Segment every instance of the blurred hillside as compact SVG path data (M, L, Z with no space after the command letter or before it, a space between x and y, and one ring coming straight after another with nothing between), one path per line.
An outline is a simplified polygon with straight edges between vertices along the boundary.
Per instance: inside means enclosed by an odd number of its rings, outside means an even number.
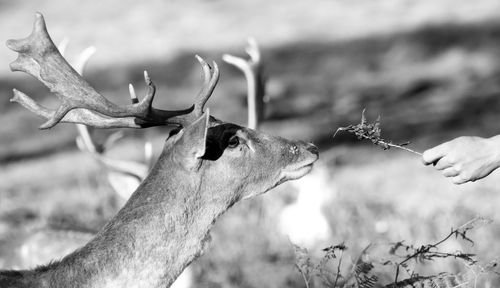
M250 1L208 0L139 2L135 1L0 1L0 40L25 37L30 33L35 10L43 13L53 40L58 43L67 36L71 40L67 53L70 60L86 47L92 45L98 49L85 72L85 79L115 103L127 104L129 81L140 91L143 86L142 71L146 69L159 88L154 106L169 109L187 107L201 84L199 67L193 56L197 54L219 63L223 75L209 104L211 113L224 120L244 124L246 87L241 73L220 60L223 53L241 54L248 35L254 36L261 45L270 98L263 130L286 137L311 141L320 145L322 156L321 165L328 168L328 186L322 191L333 196L323 207L332 230L331 244L344 241L356 251L373 241L430 241L477 214L483 214L497 221L490 229L479 233L479 254L485 256L500 252L495 240L500 234L498 208L498 173L483 181L459 187L450 184L437 173L422 166L417 157L394 151L384 151L344 134L332 139L333 132L339 127L358 122L362 109L366 107L368 119L382 118L383 137L398 142L411 141L414 149L421 151L442 141L463 135L489 136L500 133L500 2L493 0L464 1L442 0L392 0ZM43 122L22 108L9 102L14 86L49 107L57 107L56 99L39 83L29 76L8 71L8 63L15 59L15 52L0 47L0 119L4 125L0 125L0 236L51 223L97 229L120 207L95 163L76 149L74 126L63 124L45 132L36 128ZM284 186L263 197L264 209L258 201L241 202L215 226L213 249L195 265L197 280L205 287L301 287L300 279L293 270L293 257L286 237L276 235L278 211L298 193L292 184ZM157 152L166 134L165 129L156 128L145 131L127 131L128 138L112 153L116 157L140 158L142 139L154 139ZM381 222L391 228L382 232L376 229ZM270 278L257 277L266 272Z

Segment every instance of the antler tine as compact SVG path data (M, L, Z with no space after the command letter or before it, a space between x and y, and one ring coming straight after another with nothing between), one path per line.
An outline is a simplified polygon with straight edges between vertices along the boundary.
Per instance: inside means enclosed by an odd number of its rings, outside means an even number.
M197 112L202 111L206 100L217 82L214 76L206 78L204 87L209 87L201 91L196 103L193 107L182 110L162 110L153 108L152 103L156 89L146 72L145 79L147 89L145 97L139 101L132 100L133 103L122 107L111 102L97 92L67 63L50 38L42 15L37 12L32 33L26 38L18 40L8 40L6 44L11 49L19 53L18 58L10 64L11 70L25 72L35 77L51 90L60 99L61 104L57 110L52 111L39 105L32 99L26 95L16 90L12 101L18 102L36 114L47 120L40 128L45 129L50 128L60 122L73 123L80 123L99 128L142 128L161 125L181 125L186 123L179 123L178 119L169 120L190 113L197 107ZM75 68L81 71L86 61L86 57L93 53L91 48L83 54L80 63ZM204 72L208 68L204 67Z
M262 74L261 54L257 42L253 37L248 37L248 44L245 49L246 53L249 55L250 59L246 59L226 54L222 57L225 62L234 66L243 72L247 81L247 97L248 121L247 126L252 129L258 128L260 122L264 117L265 81Z
M82 124L75 124L76 127L79 134L76 138L77 145L80 150L90 152L91 154L98 153L102 152L103 147L94 142L91 136L92 131L90 127L86 125ZM79 55L78 59L74 65L74 68L76 72L83 76L83 72L87 63L91 57L96 51L95 47L91 46L83 50ZM64 56L64 52L69 41L64 42L64 39L62 43L63 49L61 53L61 47L58 48L62 56ZM72 111L68 112L71 113Z
M90 110L82 109L74 109L66 114L60 122L61 123L76 123L83 124L97 128L143 128L140 124L136 123L136 119L132 117L112 118L100 115ZM55 112L39 104L24 93L16 89L13 89L14 95L9 101L18 103L33 113L42 118L47 120L53 118Z
M149 103L149 109L145 112L150 112L151 109L153 109L151 105L155 95L156 91L156 87L153 82L149 76L147 71L145 69L144 74L144 79L147 86L147 89L146 94L142 101ZM144 117L147 118L147 116Z
M249 37L247 40L248 45L245 49L246 53L250 56L251 61L254 63L260 63L261 56L257 41L256 40L254 37Z
M78 135L76 138L76 142L77 146L80 150L84 152L88 152L92 154L102 152L99 145L95 143L90 134L91 132L88 126L81 124L76 124L77 132L78 130Z
M129 92L132 104L133 103L138 103L138 98L137 98L134 86L130 83L129 86Z
M13 89L14 96L10 99L10 102L14 102L18 103L33 113L41 117L42 118L48 119L53 116L52 115L52 111L41 105L40 105L30 97L16 89Z
M202 87L199 92L194 101L194 105L187 109L182 111L186 113L184 113L168 118L168 123L176 124L180 126L185 127L203 115L206 103L212 94L217 84L220 74L218 66L214 61L213 64L213 69L204 59L197 55L194 55L201 65L203 81ZM166 119L165 111L154 109L152 112L156 119L159 119L156 121L161 121L161 119ZM146 77L146 82L148 81Z
M83 72L88 62L88 61L92 55L94 55L96 51L96 48L93 46L89 46L91 47L88 47L81 52L77 61L74 66L74 69L81 75L83 75Z
M204 107L209 98L212 94L218 81L220 74L218 66L214 61L213 64L213 68L207 63L204 59L197 55L194 55L199 62L202 67L203 81L203 85L195 100L195 106L194 110L197 117L201 116L203 113ZM214 70L212 74L212 69Z
M260 59L261 61L261 56L259 48L257 42L254 37L249 37L247 41L247 46L245 47L245 51L248 55L251 58L247 60L243 58L234 56L229 54L224 54L222 57L225 62L230 64L238 68L244 72L244 73L248 73L252 70L256 70L261 64Z
M148 87L148 92L146 93L146 97L154 97L155 91L156 89L152 81L149 76L148 72L145 69L144 74L144 78L145 82ZM134 86L130 83L129 86L129 92L132 104L133 103L139 103L139 101L136 94Z
M155 91L156 89L152 81L149 76L148 72L145 69L144 74L144 78L145 82L148 87L148 92L146 93L146 97L154 97ZM133 103L139 103L139 101L136 94L134 86L130 83L129 84L129 92L132 104Z
M65 52L67 47L69 43L69 38L63 38L63 39L59 44L57 47L59 51L60 54L64 57Z
M200 63L202 70L203 84L205 87L209 83L211 75L211 68L209 64L201 57L199 55L195 55L195 57L198 61ZM200 92L201 94L201 91Z

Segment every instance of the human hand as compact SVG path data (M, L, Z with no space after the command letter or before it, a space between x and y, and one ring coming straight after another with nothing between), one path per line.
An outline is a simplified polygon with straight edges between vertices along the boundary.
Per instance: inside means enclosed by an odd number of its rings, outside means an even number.
M425 165L433 164L437 170L440 170L445 177L451 177L452 182L456 184L462 184L470 181L474 181L485 177L500 166L500 135L490 138L486 138L467 136L457 138L425 151L422 157Z

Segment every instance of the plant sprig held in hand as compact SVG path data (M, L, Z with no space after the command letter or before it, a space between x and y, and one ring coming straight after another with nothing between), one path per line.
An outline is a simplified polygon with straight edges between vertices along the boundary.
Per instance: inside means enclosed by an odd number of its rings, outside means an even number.
M404 150L421 156L422 153L413 150L406 147L410 142L403 143L397 144L392 143L392 141L383 139L381 136L380 120L380 116L372 123L368 123L364 114L366 109L363 109L361 117L361 123L354 125L350 125L346 127L339 127L334 134L333 137L335 137L339 131L344 131L355 134L359 139L366 139L372 141L372 143L380 147L386 151L392 147Z

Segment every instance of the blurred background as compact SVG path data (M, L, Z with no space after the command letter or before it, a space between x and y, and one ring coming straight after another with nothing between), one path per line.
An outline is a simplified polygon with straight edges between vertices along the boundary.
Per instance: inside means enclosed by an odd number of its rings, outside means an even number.
M353 259L370 243L386 243L404 240L417 245L434 242L446 236L449 230L479 215L493 218L493 224L471 233L475 246L458 241L447 244L450 250L461 249L478 254L478 258L487 262L499 254L500 221L500 172L472 184L455 186L433 169L422 165L418 155L392 149L387 151L345 133L331 138L338 127L358 123L364 107L369 121L381 116L382 137L397 142L411 141L410 147L420 152L446 140L465 135L489 137L500 133L500 2L495 0L458 1L448 0L402 0L232 1L228 0L154 1L13 1L1 0L0 5L0 42L30 34L35 11L44 13L49 32L56 44L66 38L70 40L66 54L70 62L86 47L95 45L97 52L88 63L84 76L99 91L118 104L128 103L128 83L134 83L140 96L143 89L142 71L146 69L159 88L154 106L166 109L180 109L189 105L201 84L199 66L193 54L219 62L221 79L208 105L212 114L223 120L244 125L246 121L246 84L241 72L220 60L224 52L242 56L248 36L253 36L260 45L267 86L266 118L260 129L280 136L314 142L320 147L320 160L311 174L300 180L284 184L265 195L238 204L220 218L215 226L210 250L190 267L192 287L304 287L304 283L294 266L293 242L307 248L312 255L321 255L321 248L344 241ZM27 235L44 227L62 227L82 231L96 231L119 210L124 201L113 191L103 168L90 155L79 150L75 143L75 125L61 124L48 131L37 130L43 121L20 106L9 102L14 87L28 94L44 105L57 108L57 100L38 81L27 75L10 72L8 64L16 58L15 53L1 45L0 50L0 165L0 268L19 267L13 255ZM142 161L145 141L153 142L153 155L158 154L169 131L164 128L153 128L143 131L124 131L125 136L109 150L109 158ZM464 267L458 262L430 265L423 268L427 273L456 272ZM97 131L95 137L104 140L110 132Z

